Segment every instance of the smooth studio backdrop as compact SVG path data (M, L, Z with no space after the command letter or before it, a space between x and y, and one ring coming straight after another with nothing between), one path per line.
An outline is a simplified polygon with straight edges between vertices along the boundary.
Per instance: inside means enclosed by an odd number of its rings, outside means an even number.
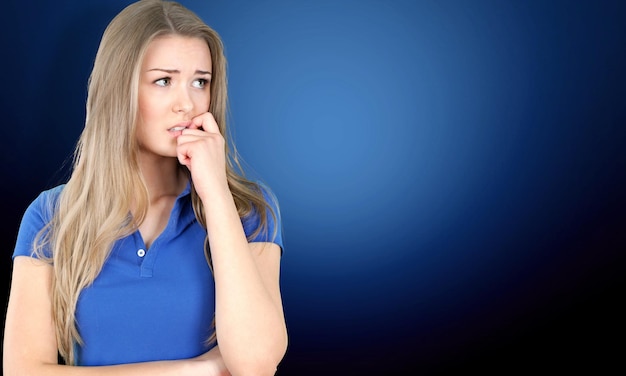
M564 371L613 365L623 353L613 346L623 297L625 235L626 3L622 1L416 1L402 0L238 1L182 0L223 36L228 60L232 134L251 175L269 183L281 203L285 242L281 281L291 344L279 375L397 374L402 368L438 374L476 369L489 374L541 368ZM73 148L83 125L87 80L103 29L129 1L11 1L3 5L1 70L3 215L1 267L7 295L13 247L22 212L40 191L65 180Z

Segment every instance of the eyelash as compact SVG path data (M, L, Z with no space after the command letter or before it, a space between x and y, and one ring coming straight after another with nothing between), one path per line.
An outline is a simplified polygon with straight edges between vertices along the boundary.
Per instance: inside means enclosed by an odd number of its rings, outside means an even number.
M205 79L198 79L193 82L200 82L201 84L201 88L205 88L207 84L208 85L209 84L209 80Z
M168 86L171 81L171 77L165 77L155 80L154 83L158 86L159 86L163 87ZM193 81L195 82L199 82L201 86L202 87L199 87L193 86L200 89L207 87L205 86L210 83L210 81L206 79L197 79ZM162 81L167 81L162 84L158 83Z
M171 80L171 78L167 77L163 78L160 78L152 82L158 86L167 86ZM161 81L166 81L168 82L164 84L160 84Z

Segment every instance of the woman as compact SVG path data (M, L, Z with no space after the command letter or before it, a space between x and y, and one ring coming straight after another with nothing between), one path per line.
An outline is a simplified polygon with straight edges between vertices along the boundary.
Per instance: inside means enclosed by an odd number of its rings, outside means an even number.
M44 192L29 206L23 218L15 248L12 282L5 326L3 366L6 375L42 374L49 375L165 375L274 374L288 344L279 286L279 274L282 240L277 203L268 188L244 177L226 138L226 64L219 36L190 11L177 3L146 0L131 4L112 20L102 38L89 83L86 123L76 149L72 175L67 183ZM65 360L58 365L58 354Z

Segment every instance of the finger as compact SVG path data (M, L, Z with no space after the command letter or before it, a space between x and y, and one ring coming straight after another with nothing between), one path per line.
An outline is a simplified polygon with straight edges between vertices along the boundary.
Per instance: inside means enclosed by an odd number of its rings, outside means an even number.
M199 137L205 137L207 136L207 132L206 132L200 128L188 128L182 130L180 135L177 137L177 141L179 145L180 144L188 142L195 140Z
M177 157L180 164L188 167L190 166L190 162L191 162L190 158L183 154L179 153L178 153Z
M191 157L189 154L189 148L183 143L179 143L177 149L177 157L180 164L187 166L189 166L191 162Z
M214 133L220 133L219 128L215 119L211 113L207 112L195 117L191 121L192 123L189 129L201 129L207 132Z

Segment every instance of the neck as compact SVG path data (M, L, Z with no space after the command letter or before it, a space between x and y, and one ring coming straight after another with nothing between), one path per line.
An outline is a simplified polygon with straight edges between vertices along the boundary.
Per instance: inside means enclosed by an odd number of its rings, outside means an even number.
M150 201L157 200L161 197L166 196L178 196L185 188L189 180L188 176L178 162L176 158L166 157L150 157L140 153L139 160L140 168L148 189L150 197Z

